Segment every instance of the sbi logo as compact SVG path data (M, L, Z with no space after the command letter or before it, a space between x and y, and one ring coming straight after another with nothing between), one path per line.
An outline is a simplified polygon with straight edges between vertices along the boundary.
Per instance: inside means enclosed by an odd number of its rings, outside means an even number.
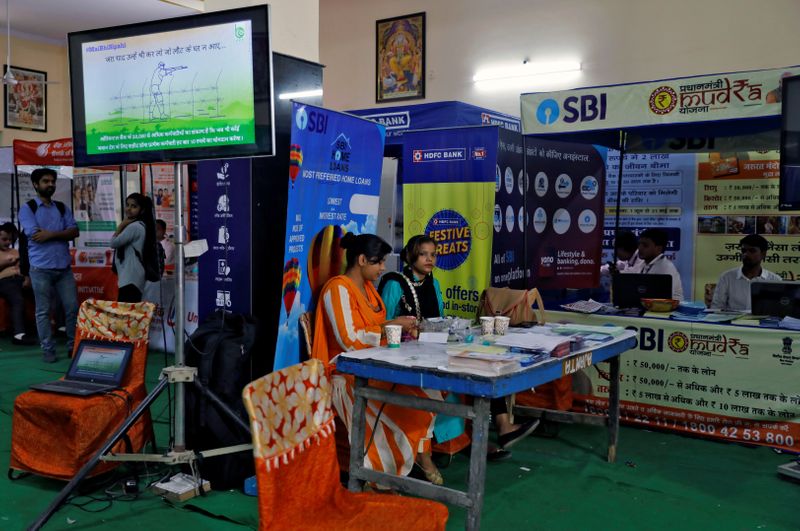
M536 114L537 120L543 125L549 125L555 122L559 118L560 110L558 103L552 99L545 99L538 106Z
M588 94L580 96L571 96L564 99L563 106L563 121L566 123L585 122L596 120L605 120L607 109L607 96L604 92L598 95ZM556 122L559 118L561 114L561 109L557 101L550 99L546 99L539 103L536 113L536 117L540 124L545 125L550 125Z
M312 110L310 112L306 111L306 107L301 107L296 111L295 121L298 129L303 130L307 129L311 132L322 133L326 133L328 122L328 115Z

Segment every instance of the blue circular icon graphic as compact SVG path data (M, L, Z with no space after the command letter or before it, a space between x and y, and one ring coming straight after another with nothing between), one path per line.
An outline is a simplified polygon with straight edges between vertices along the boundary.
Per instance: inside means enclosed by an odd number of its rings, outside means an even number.
M435 241L437 253L436 266L443 270L453 270L463 264L468 258L471 248L471 229L466 219L456 211L447 209L436 212L427 223L424 233Z
M554 99L544 99L539 105L536 112L537 121L543 125L549 125L553 123L558 119L560 112L559 104Z
M295 119L297 127L301 130L305 130L307 126L308 122L308 116L304 106L298 109Z

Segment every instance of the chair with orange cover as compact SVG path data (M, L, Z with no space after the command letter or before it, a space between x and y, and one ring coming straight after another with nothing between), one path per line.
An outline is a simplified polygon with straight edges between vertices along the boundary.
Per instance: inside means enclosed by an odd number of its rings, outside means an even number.
M448 515L447 507L437 502L386 494L349 492L341 485L334 438L334 416L331 406L331 385L321 361L313 359L267 375L249 384L243 391L243 398L250 416L258 488L259 530L399 530L444 530Z
M70 479L91 459L142 400L147 396L145 373L149 328L155 306L150 302L126 303L88 299L80 305L75 342L75 349L83 339L122 341L134 344L132 356L119 390L106 394L83 397L28 390L17 397L14 404L10 468L58 479ZM154 440L150 415L147 411L127 432L128 441L122 440L113 448L113 452L140 451L148 441ZM118 463L102 462L92 470L91 475L96 475L114 468Z

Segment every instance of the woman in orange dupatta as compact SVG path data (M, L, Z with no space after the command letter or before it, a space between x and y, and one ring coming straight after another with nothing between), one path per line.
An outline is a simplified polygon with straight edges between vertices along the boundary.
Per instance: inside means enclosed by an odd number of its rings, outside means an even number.
M345 274L331 278L323 287L317 304L313 350L312 356L328 364L338 353L385 345L383 327L388 324L401 325L406 333L416 327L416 319L407 315L387 322L385 306L373 284L385 269L385 257L392 248L379 237L370 234L356 235L349 233L342 238L340 245L346 250L347 268ZM408 475L416 461L433 484L443 484L442 476L431 459L430 447L434 418L434 413L369 400L367 404L365 446L369 445L365 457L364 467L397 475ZM336 374L335 367L328 365L332 373L333 406L350 433L352 424L354 380L352 376ZM425 398L442 399L441 392L395 384L393 391ZM370 381L371 386L387 389L393 385L386 382Z

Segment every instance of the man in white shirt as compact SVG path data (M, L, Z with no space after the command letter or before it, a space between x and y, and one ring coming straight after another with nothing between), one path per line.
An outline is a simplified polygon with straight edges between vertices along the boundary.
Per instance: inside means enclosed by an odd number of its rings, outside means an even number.
M712 309L739 311L751 311L751 292L750 287L752 282L761 281L781 281L782 279L779 275L763 269L761 265L769 246L769 242L763 237L759 235L747 235L739 241L741 253L742 266L728 270L721 275L717 283L711 305Z
M639 265L643 261L639 258L638 251L638 241L636 235L630 231L620 230L617 234L614 241L614 248L616 256L616 264L610 262L601 266L601 274L611 274L624 271L629 268Z
M639 235L638 256L642 261L632 267L627 268L623 273L658 274L669 274L672 278L672 298L681 301L683 300L683 291L680 275L672 261L663 254L668 242L668 236L666 232L660 229L652 228L644 231Z

